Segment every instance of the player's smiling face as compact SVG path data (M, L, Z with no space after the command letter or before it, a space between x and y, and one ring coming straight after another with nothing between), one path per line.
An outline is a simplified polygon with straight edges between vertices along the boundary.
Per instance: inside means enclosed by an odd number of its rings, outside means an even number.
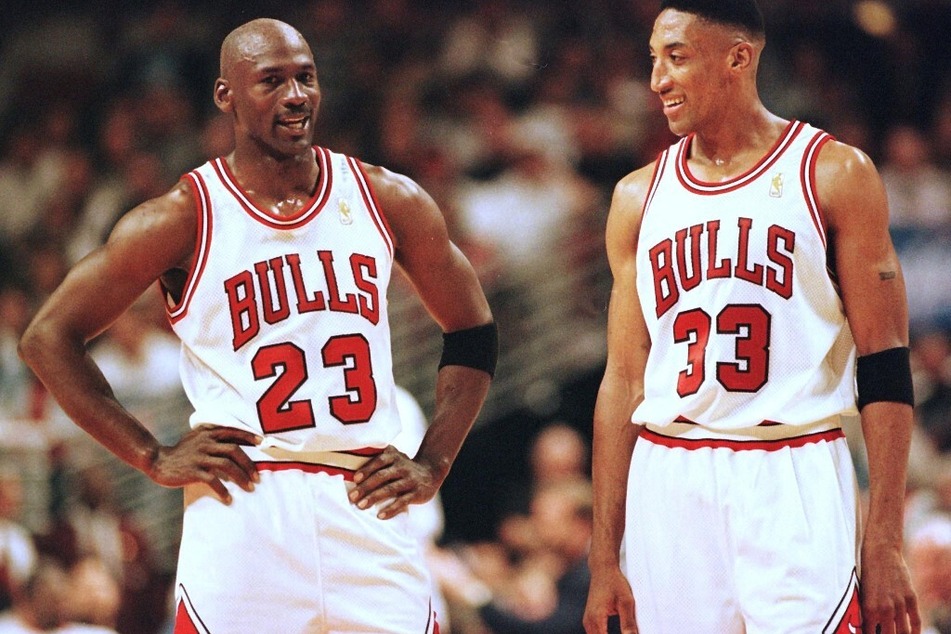
M282 33L280 37L257 41L235 66L235 76L231 83L238 134L244 134L266 151L282 156L292 156L308 150L313 143L315 120L320 100L320 93L313 56L305 41L293 34Z
M651 89L659 96L672 133L682 136L695 131L717 111L717 104L726 107L727 94L720 89L725 86L724 65L727 59L728 47L724 48L724 29L692 14L666 9L656 19L649 46L652 64Z

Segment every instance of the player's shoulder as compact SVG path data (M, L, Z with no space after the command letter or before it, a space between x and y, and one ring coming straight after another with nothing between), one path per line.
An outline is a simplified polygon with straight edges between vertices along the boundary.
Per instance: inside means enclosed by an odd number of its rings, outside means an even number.
M181 179L173 185L165 192L141 203L130 211L129 215L150 218L154 221L162 221L179 222L186 218L194 218L196 214L196 193L193 185L189 179Z
M424 193L418 183L408 176L383 166L356 159L361 169L366 176L376 196L394 203L404 202L414 199Z
M816 176L820 183L824 181L831 186L837 184L843 185L850 180L873 177L877 175L877 170L871 158L864 151L857 147L831 138L819 151L816 160Z
M627 174L618 181L614 188L612 200L612 207L619 210L640 211L643 207L656 173L657 159Z
M421 249L437 240L446 240L447 230L444 217L436 202L415 180L408 176L383 166L359 160L359 167L367 179L375 201L393 234L398 250L404 252L415 244L419 244Z
M110 243L121 241L131 244L148 243L156 250L176 251L185 254L190 253L194 245L198 224L197 204L193 186L186 178L174 184L164 193L141 203L122 216L110 236Z
M858 220L870 226L875 223L887 223L887 195L880 175L871 158L862 149L834 140L824 144L817 157L815 168L815 184L819 205L827 224L833 228Z

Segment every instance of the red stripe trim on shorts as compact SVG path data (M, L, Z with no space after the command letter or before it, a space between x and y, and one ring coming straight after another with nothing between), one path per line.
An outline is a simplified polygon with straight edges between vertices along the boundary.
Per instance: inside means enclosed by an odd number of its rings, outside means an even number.
M717 438L684 438L663 435L645 428L640 431L639 438L652 443L672 448L696 449L701 448L726 448L738 451L747 450L758 450L773 451L789 447L798 447L813 443L836 440L844 437L844 432L839 428L792 437L767 440L756 439L744 440Z
M346 481L352 481L355 471L343 468L304 462L290 461L256 461L255 464L259 471L275 471L296 470L311 473L326 473L330 475L342 475Z
M346 481L352 481L356 470L333 464L303 460L262 460L253 455L251 456L258 470L273 471L295 470L310 473L326 473L330 475L342 475ZM367 447L349 450L332 452L333 453L344 454L370 458L382 453L382 448Z

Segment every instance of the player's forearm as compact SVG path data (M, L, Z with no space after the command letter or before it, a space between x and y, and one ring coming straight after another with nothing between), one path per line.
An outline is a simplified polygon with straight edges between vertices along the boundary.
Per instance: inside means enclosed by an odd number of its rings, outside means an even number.
M592 568L601 565L614 565L618 563L625 522L628 471L630 464L630 456L640 427L627 423L626 428L619 433L610 437L595 438L594 442L593 463L595 467L592 474L594 495L592 543L589 558Z
M592 568L602 565L612 566L618 564L620 546L624 531L628 477L632 452L641 427L630 422L630 416L633 409L632 399L626 395L622 397L612 393L617 390L603 384L596 404L593 429L592 479L594 493L592 545L589 558Z
M105 378L88 353L83 343L69 338L60 331L45 325L41 322L34 322L20 341L19 350L22 358L47 388L71 420L119 458L136 469L148 473L160 445L153 435L119 404Z
M482 407L486 398L492 378L486 372L462 366L448 365L440 370L437 377L435 409L433 417L414 460L428 465L439 483L445 479Z
M869 481L869 506L865 537L866 544L874 543L880 545L889 544L900 548L902 544L904 503L906 491L907 463L913 424L912 408L906 404L889 402L874 402L865 406L862 411L862 426L868 459Z

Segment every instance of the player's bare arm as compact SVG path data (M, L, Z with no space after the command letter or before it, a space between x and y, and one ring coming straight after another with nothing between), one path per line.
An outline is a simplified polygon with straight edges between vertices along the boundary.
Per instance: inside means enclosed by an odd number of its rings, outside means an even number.
M146 428L119 404L112 390L87 351L86 344L109 327L138 297L163 276L173 284L180 283L191 263L195 242L196 220L194 197L183 182L166 194L145 203L126 214L115 227L107 243L79 262L40 310L22 338L19 349L25 361L48 388L74 422L121 459L164 486L178 486L197 481L208 482L224 500L230 498L220 480L230 480L248 489L255 474L254 466L234 443L253 442L253 436L236 430L203 429L190 432L175 447L163 447Z
M817 166L817 183L821 206L825 217L846 312L859 357L908 345L908 317L905 287L900 265L888 232L888 209L884 186L870 159L859 150L833 141L823 148ZM921 631L915 596L902 555L903 543L902 525L908 453L913 422L912 406L898 402L870 402L861 409L861 421L869 462L869 513L862 545L861 586L863 618L866 631L875 632L878 625L883 634Z
M618 614L624 634L636 632L634 617L634 599L628 582L621 573L619 555L625 520L627 481L631 455L640 428L630 422L632 412L643 397L643 377L650 343L637 294L635 257L642 210L654 168L651 164L623 178L615 188L606 228L606 249L613 280L608 315L608 349L605 373L598 392L594 415L592 475L594 488L594 529L589 562L592 574L584 625L588 634L605 634L609 615Z
M474 270L458 248L450 241L444 217L431 197L411 180L382 168L366 166L378 200L394 234L397 262L415 288L427 310L445 333L458 332L492 323L492 314ZM366 507L386 500L379 517L389 518L405 510L409 504L426 502L435 495L449 471L487 395L491 377L486 371L460 365L444 365L437 375L435 409L431 423L416 455L411 460L391 446L355 474L356 488L350 498L359 506Z

